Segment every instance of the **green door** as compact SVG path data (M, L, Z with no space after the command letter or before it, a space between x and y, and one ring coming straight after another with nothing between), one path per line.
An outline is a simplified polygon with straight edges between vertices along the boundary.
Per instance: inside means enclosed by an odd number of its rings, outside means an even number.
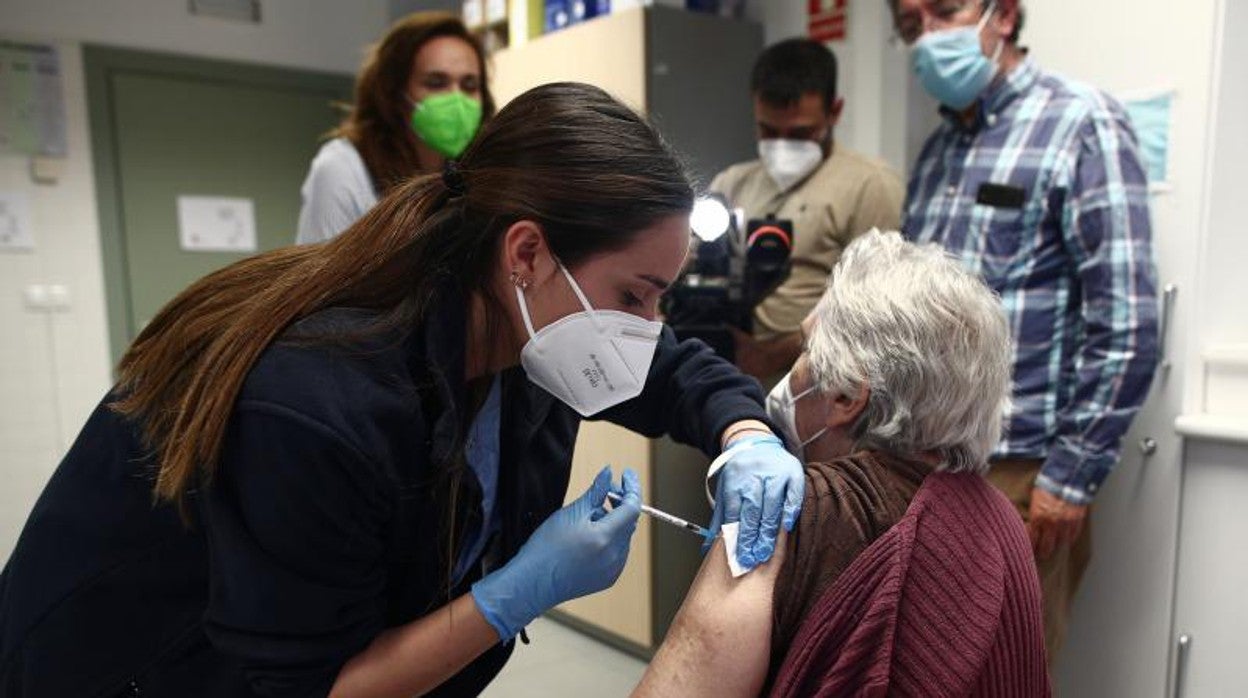
M197 278L253 253L184 250L179 239L178 196L223 197L251 200L254 213L257 252L293 243L300 203L299 188L323 136L342 116L332 103L350 100L352 77L87 46L84 55L87 73L113 358L117 359L138 331L168 301Z

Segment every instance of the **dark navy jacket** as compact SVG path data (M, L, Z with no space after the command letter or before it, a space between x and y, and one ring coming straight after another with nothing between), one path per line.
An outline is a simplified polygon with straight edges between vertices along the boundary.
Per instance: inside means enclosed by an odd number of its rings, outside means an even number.
M469 535L480 522L480 490L470 468L461 468L452 531L446 526L450 487L445 466L464 419L463 303L447 299L416 332L354 339L352 345L281 341L268 348L249 374L235 407L214 479L189 497L193 525L185 527L173 507L151 499L153 462L142 447L135 427L101 403L42 493L0 580L0 696L148 696L325 695L343 664L386 628L412 621L465 592L483 572L502 565L564 499L580 416L512 368L502 375L499 494L503 531L457 588L449 589L447 539ZM598 416L651 437L665 433L714 455L722 429L738 419L765 419L761 389L697 341L679 343L665 328L643 395ZM499 644L430 695L477 695L507 660L513 644ZM369 319L362 311L330 310L301 322L295 332L357 332Z

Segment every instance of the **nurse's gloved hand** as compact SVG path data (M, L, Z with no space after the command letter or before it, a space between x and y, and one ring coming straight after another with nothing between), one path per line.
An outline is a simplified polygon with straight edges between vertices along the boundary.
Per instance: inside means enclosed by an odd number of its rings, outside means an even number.
M743 567L750 569L769 560L774 552L779 530L792 531L800 513L804 493L805 477L803 466L785 447L782 441L774 435L752 435L733 441L725 452L729 459L719 472L716 501L710 528L712 540L723 524L739 521L737 545L737 560Z
M533 534L509 563L474 583L471 592L478 608L504 641L509 640L539 615L560 603L608 588L617 580L626 562L631 538L640 513L641 491L637 473L627 468L622 474L622 489L614 489L624 499L610 511L605 508L607 493L612 490L612 474L608 466L598 474L590 488L578 499L552 514Z

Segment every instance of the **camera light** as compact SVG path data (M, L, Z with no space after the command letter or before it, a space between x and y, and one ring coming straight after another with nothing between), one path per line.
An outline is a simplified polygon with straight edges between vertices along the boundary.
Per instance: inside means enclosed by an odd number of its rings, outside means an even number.
M702 240L708 242L718 239L730 228L730 214L724 203L717 198L707 197L702 197L695 202L691 216L691 227L695 235Z

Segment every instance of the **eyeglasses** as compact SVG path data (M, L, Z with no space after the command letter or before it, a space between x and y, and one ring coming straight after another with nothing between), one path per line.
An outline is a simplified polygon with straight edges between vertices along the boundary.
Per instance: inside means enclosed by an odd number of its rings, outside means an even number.
M989 0L927 0L920 9L896 14L893 34L889 41L896 47L910 46L922 36L928 29L937 30L950 28L966 15L969 9L975 6L987 7Z

